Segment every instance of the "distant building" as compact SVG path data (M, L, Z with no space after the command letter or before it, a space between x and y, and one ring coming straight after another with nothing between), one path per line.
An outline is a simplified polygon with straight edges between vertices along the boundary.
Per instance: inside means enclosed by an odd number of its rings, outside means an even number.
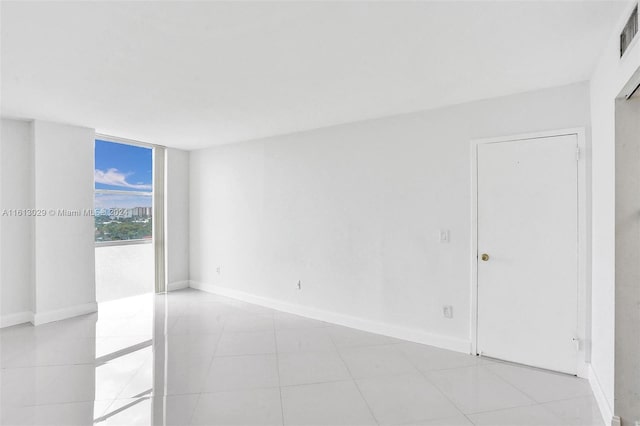
M150 217L152 214L152 208L150 207L135 207L129 210L131 210L131 216L134 217Z

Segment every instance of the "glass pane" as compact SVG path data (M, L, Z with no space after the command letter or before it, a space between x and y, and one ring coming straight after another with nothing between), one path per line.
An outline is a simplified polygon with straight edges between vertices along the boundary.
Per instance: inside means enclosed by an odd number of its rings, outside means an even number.
M94 178L96 191L94 200L95 214L95 242L101 242L128 240L151 239L152 235L152 149L100 140L95 140L95 169Z
M110 142L102 140L95 140L95 189L102 190L134 191L139 192L152 192L152 149L143 147Z
M152 239L152 198L151 193L145 194L95 193L95 238L96 242L142 239Z

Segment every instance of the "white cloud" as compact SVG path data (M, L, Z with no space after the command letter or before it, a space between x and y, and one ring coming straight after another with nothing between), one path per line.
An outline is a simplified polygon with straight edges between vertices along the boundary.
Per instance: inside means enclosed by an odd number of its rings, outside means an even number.
M128 175L119 171L115 168L111 168L106 171L96 169L94 175L95 182L108 185L141 190L148 190L152 189L152 186L148 184L135 184L129 183L126 179Z
M97 193L94 200L94 208L98 209L117 208L152 207L152 197L150 192L148 195L129 195L111 194Z

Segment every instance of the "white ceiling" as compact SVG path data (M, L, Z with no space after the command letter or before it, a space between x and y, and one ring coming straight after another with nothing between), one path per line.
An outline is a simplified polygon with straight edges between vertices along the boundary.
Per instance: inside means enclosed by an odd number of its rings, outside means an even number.
M2 115L42 119L88 126L108 134L158 144L191 149L413 111L587 80L626 2L605 1L465 2L150 2L2 2L1 31Z

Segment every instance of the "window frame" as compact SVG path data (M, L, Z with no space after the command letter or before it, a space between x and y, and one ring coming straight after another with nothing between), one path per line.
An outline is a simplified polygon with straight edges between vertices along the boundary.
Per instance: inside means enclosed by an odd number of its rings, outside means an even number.
M160 148L164 149L164 147L144 142L117 137L104 134L96 133L94 139L94 145L96 140L139 147L142 148L151 149L152 163L152 182L155 178L155 169L153 164L156 148ZM151 206L155 211L154 197L155 199L155 186L150 192L140 191L133 191L102 189L96 189L94 181L94 203L96 194L134 195L145 196L151 194ZM94 241L95 247L104 247L126 245L149 244L153 244L153 235L151 239L143 239L143 238L127 240L103 241ZM153 218L152 220L152 236L153 234Z

